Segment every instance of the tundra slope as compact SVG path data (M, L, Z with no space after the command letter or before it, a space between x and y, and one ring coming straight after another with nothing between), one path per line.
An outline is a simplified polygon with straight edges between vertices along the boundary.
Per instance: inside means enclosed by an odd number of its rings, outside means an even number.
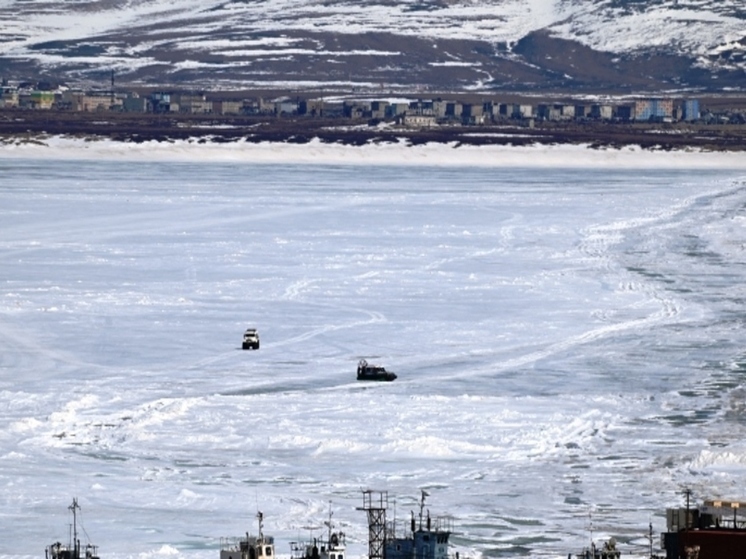
M26 79L40 74L73 82L106 85L112 69L120 82L150 85L188 84L205 88L261 86L308 89L369 88L379 89L482 89L594 91L724 90L741 88L746 67L746 9L740 0L378 0L361 2L338 0L298 2L287 0L176 0L166 3L153 0L131 0L125 4L108 1L54 0L29 3L18 0L0 0L0 75Z

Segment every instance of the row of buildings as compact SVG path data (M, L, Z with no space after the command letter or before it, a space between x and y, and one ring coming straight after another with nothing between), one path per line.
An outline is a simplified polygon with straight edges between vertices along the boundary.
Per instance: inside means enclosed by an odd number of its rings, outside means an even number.
M701 116L698 99L641 99L626 103L541 103L537 104L501 103L490 101L479 103L463 103L438 99L412 101L403 106L392 104L381 107L380 103L373 102L371 106L371 115L375 118L384 113L383 118L395 118L400 115L404 115L404 122L410 121L425 126L456 120L466 124L482 124L493 121L511 119L533 119L547 121L576 121L581 120L666 122L699 120ZM366 116L367 106L363 105L356 108L362 116Z
M215 93L209 94L158 92L146 95L136 93L92 92L53 89L12 87L5 82L0 89L0 108L17 108L90 112L107 111L166 114L256 115L263 114L378 120L394 120L411 127L427 127L450 124L469 124L476 125L510 119L518 120L569 121L585 120L650 122L698 121L702 117L698 99L640 99L628 102L608 103L540 103L536 104L502 103L491 100L473 103L445 99L413 100L363 100L287 99L268 101L261 98L238 100L222 99Z

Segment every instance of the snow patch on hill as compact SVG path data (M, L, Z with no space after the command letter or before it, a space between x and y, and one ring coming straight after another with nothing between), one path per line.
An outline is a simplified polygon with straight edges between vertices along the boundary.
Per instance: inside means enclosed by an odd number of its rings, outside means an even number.
M635 56L651 50L679 54L699 60L700 67L746 70L746 14L742 0L651 0L632 4L618 0L375 0L362 2L349 0L257 0L250 2L242 0L130 0L124 3L112 1L42 0L31 2L0 0L0 55L12 59L31 59L51 67L75 64L96 64L103 68L136 68L157 63L170 64L168 57L152 61L145 52L155 48L190 53L197 51L229 58L248 55L293 56L290 37L286 45L262 41L262 35L281 35L285 33L360 35L380 33L437 40L470 40L481 41L510 48L512 44L534 31L549 30L554 37L578 41L596 50ZM95 53L55 51L54 42L76 40L99 48ZM320 39L315 47L320 56L329 55L328 46ZM308 54L307 43L302 54Z
M659 50L702 57L700 61L704 67L712 64L704 57L716 56L727 49L746 51L746 23L742 14L739 18L732 2L719 2L676 0L657 4L651 2L636 9L619 6L617 2L595 2L574 13L572 17L550 27L556 37L578 41L596 50L618 53L638 53L645 50ZM746 69L746 64L737 66ZM729 64L723 60L718 64Z

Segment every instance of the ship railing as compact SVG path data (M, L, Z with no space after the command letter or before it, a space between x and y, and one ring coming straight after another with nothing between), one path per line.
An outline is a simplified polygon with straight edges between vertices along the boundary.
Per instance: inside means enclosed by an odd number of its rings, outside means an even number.
M239 537L220 537L220 547L221 551L233 550L234 549L239 550L240 541L243 539Z
M429 530L435 532L445 532L454 533L454 518L449 516L430 518L430 526ZM387 539L396 539L403 536L397 536L397 532L401 531L402 534L407 535L411 534L411 520L400 520L401 525L398 530L396 521L386 521L386 535ZM422 529L427 531L427 522L423 521ZM415 528L419 531L419 523Z
M431 520L431 530L435 531L446 532L454 532L454 519L451 517L438 517Z
M312 551L315 547L317 551L321 549L321 544L317 541L312 541L310 542L290 542L291 553L290 554L290 559L304 559L313 555Z
M220 546L221 550L242 550L247 551L249 547L253 547L257 545L274 545L274 536L264 536L261 539L254 536L244 536L222 537L220 539Z

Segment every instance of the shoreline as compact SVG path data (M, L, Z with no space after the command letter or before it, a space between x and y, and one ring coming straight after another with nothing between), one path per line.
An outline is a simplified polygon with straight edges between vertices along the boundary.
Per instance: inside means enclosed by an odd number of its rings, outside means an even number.
M504 144L465 144L457 141L416 143L405 137L384 141L370 141L362 145L325 142L316 137L303 142L283 141L253 141L239 138L228 141L204 136L173 140L150 140L139 142L120 141L107 138L73 138L62 135L33 135L25 138L0 139L0 159L23 159L48 158L76 160L126 160L194 163L198 162L313 165L408 166L550 168L633 168L746 170L746 156L741 151L712 151L691 147L681 149L647 148L632 144L619 147L600 146L588 143L573 144L541 143L535 142L522 145Z

